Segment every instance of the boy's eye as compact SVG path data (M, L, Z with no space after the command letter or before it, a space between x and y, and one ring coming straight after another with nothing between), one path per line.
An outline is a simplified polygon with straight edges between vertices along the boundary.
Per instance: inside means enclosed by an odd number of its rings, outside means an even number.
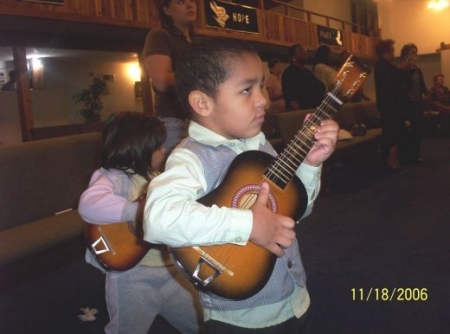
M248 94L251 90L250 86L249 88L245 88L242 92L245 94Z

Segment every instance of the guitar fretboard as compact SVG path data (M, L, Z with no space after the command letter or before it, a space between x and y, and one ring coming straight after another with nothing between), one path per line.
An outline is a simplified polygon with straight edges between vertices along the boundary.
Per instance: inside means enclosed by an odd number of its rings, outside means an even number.
M337 74L333 88L326 96L319 106L309 117L296 135L282 152L274 161L265 172L264 176L281 188L284 189L293 178L297 169L308 153L315 142L314 135L316 130L320 125L323 120L332 118L332 115L338 112L344 101L348 101L361 86L370 71L367 66L351 55L348 58Z
M323 120L332 118L332 114L337 113L342 105L344 103L330 92L315 111L310 116L296 135L282 152L277 157L273 163L269 167L264 174L266 178L270 180L283 190L294 176L296 171L314 144L315 143L314 134L317 128Z

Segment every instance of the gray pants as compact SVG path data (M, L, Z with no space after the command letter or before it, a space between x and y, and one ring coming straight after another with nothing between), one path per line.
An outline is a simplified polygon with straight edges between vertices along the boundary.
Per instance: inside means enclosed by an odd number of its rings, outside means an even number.
M201 307L198 300L197 292L193 286L174 266L164 267L151 267L139 265L130 270L118 273L110 272L106 273L106 301L110 318L110 321L105 328L106 334L147 334L157 314L164 317L168 322L182 333L199 333L199 324L202 320Z

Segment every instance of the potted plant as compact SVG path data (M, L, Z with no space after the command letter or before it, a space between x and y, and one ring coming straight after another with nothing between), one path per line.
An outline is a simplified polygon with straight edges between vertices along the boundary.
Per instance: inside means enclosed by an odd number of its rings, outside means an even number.
M91 72L87 74L91 77L91 82L88 87L74 94L72 97L75 103L82 103L83 105L82 109L79 111L80 115L84 118L87 123L92 122L97 122L101 121L101 112L103 108L103 104L102 97L109 95L109 90L108 83L111 79L107 77L97 74Z

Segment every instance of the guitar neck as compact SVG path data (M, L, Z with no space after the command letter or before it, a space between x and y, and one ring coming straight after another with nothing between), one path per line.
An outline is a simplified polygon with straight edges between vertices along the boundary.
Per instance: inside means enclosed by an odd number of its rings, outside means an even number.
M338 112L343 103L341 100L340 100L330 92L326 97L306 121L298 132L283 151L278 156L265 172L266 177L281 188L284 189L294 176L296 171L314 144L315 143L314 134L316 130L320 125L323 120L332 118L333 114Z
M332 115L338 112L341 106L352 97L361 86L370 72L367 66L351 55L342 66L336 76L332 91L328 93L320 105L311 115L303 125L296 135L282 152L269 167L265 172L265 177L270 180L281 188L284 189L293 178L296 171L308 153L315 142L314 135L315 131L323 120L332 118Z

